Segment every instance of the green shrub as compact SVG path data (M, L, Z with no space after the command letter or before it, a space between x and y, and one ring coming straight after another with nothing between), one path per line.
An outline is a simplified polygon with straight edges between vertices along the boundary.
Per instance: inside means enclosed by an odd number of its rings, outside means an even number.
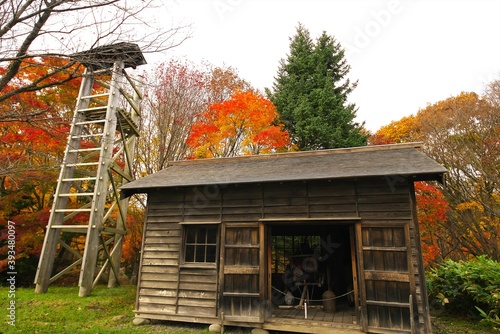
M493 261L485 256L480 256L475 259L470 261L462 261L456 262L451 260L447 260L442 263L436 268L430 270L427 274L427 284L429 296L429 300L431 304L437 302L444 305L445 309L457 314L474 314L482 317L487 321L494 323L493 319L497 319L500 315L500 262Z

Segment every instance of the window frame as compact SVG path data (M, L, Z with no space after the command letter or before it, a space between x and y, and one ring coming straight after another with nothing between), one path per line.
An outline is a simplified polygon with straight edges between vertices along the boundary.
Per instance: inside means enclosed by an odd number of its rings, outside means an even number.
M220 234L220 222L181 222L180 224L182 228L181 231L181 248L179 265L180 267L199 268L214 268L218 266L219 260ZM187 262L186 259L187 252L186 250L189 243L187 243L187 234L190 229L195 228L195 234L198 235L199 228L207 228L210 227L214 227L215 229L216 237L215 244L205 242L200 244L197 240L192 246L197 247L195 246L205 245L205 259L206 257L206 246L215 246L215 262Z

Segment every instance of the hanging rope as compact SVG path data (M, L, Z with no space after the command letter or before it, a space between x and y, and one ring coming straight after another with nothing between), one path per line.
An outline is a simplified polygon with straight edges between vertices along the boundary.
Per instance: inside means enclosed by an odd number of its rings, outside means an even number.
M315 302L320 302L330 300L334 300L348 295L354 292L354 290L351 290L341 295L330 298L325 299L321 299L315 300L311 299L308 301ZM273 289L281 294L286 296L286 293L272 286L272 290ZM300 298L293 296L293 300L294 299L300 300L302 298Z

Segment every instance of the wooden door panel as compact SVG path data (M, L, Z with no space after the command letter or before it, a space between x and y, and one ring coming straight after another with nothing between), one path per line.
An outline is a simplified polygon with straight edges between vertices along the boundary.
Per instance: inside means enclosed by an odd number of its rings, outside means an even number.
M358 254L360 274L360 291L363 328L367 331L375 329L380 332L391 332L398 331L402 333L411 333L410 301L412 292L411 257L411 253L408 224L397 223L391 224L373 224L362 223L357 225Z
M237 224L223 224L225 228L223 242L224 259L222 281L222 309L225 319L234 321L263 322L262 304L263 298L263 290L262 283L264 272L264 264L260 265L263 258L263 227L258 224L249 224L239 223Z

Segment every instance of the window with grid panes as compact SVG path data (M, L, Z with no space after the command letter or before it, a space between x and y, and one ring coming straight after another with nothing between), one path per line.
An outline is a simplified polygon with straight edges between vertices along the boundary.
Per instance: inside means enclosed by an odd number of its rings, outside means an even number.
M218 225L184 225L184 263L196 263L200 264L207 263L216 263L217 239L218 229Z

